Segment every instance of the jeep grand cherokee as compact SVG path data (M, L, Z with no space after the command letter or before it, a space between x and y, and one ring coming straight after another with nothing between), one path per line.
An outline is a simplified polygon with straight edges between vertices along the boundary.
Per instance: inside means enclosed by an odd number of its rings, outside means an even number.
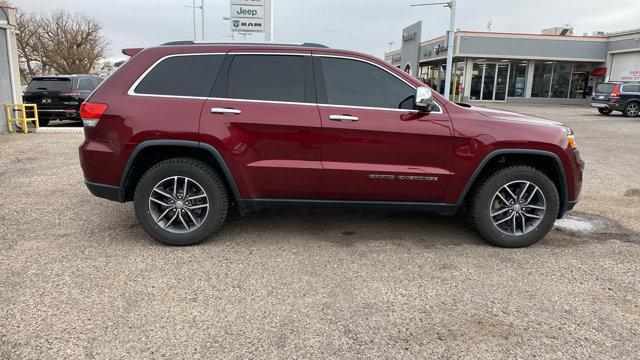
M555 220L576 204L581 188L583 166L572 131L560 123L513 113L459 105L441 98L414 78L376 58L354 52L330 49L313 43L299 46L252 44L196 44L179 42L145 49L127 49L132 58L94 92L81 109L86 139L80 147L80 159L88 188L94 195L121 202L133 201L139 223L154 238L171 245L192 245L206 240L222 226L231 206L242 214L254 210L276 207L366 208L422 211L452 216L464 203L472 225L487 242L504 247L524 247L541 240L552 228Z

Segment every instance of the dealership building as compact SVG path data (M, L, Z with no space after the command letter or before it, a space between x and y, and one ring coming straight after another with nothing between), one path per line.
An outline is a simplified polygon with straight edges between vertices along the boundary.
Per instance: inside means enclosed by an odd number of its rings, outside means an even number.
M444 90L446 59L448 51L453 51L453 65L451 95L455 101L477 100L492 101L559 103L584 103L592 91L594 84L605 81L640 81L640 29L610 33L601 32L591 36L574 36L570 28L563 27L546 29L539 34L463 31L455 31L453 47L447 46L445 35L421 42L422 23L418 22L402 30L402 48L385 54L385 61L421 79L442 94Z
M15 9L10 7L0 7L0 133L7 132L6 116L3 104L21 103L20 86L20 80L18 70L18 61L16 37L16 24Z

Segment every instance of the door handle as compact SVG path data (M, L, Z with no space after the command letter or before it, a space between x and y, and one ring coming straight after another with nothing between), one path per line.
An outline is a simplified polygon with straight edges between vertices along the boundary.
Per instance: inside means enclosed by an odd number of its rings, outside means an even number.
M360 119L358 117L349 115L331 115L330 114L329 119L335 121L348 122L352 122L357 121Z
M242 111L237 109L229 108L212 108L211 111L213 113L227 115L237 115L242 113Z

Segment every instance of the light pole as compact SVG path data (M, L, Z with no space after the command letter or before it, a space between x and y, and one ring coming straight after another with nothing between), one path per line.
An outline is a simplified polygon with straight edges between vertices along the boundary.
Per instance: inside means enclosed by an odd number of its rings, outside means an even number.
M416 4L410 6L420 6L443 5L450 8L450 23L447 40L447 52L446 65L445 84L444 95L447 100L450 99L451 78L452 74L453 50L453 43L455 28L456 4L456 0L449 0L451 1L443 2Z
M184 7L191 8L192 8L193 12L193 23L194 41L197 41L196 18L196 9L200 9L201 11L201 40L204 41L205 35L205 30L204 32L205 27L204 6L204 0L201 0L201 4L200 6L196 6L196 0L192 0L192 6L186 6Z

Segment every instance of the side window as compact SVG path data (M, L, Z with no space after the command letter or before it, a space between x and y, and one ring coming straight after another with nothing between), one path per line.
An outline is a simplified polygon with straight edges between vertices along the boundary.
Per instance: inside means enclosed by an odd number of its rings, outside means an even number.
M79 78L78 81L76 89L78 90L85 91L93 91L94 89L94 87L89 80L89 78Z
M305 103L305 82L303 57L292 55L236 55L229 70L228 77L228 98L238 99L292 102Z
M179 96L208 97L218 72L224 59L224 55L185 55L183 56L175 56L164 59L154 67L134 89L135 93L139 94L160 95Z
M390 73L371 64L355 60L338 58L320 57L319 62L323 72L327 103L334 105L357 106L397 109L413 109L413 97L415 93L415 89Z
M622 92L627 93L640 93L640 85L623 85L622 90Z

